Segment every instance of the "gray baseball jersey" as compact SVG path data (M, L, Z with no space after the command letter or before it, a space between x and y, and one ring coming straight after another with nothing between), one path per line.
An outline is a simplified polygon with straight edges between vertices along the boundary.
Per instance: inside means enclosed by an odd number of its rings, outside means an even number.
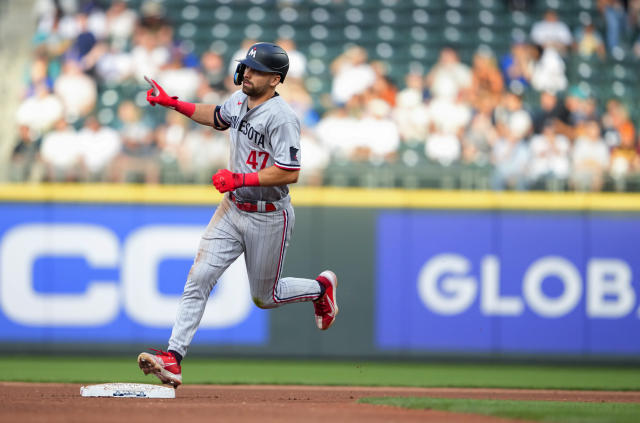
M247 173L254 172L273 165L286 170L300 170L300 122L291 107L278 95L252 109L248 110L248 96L241 91L236 91L222 106L220 112L223 121L229 125L231 147L230 152L230 167L232 172ZM288 186L272 187L243 187L236 190L234 195L243 200L276 202L288 196Z
M184 356L202 318L209 294L222 274L240 255L244 252L252 299L260 308L271 308L294 302L316 300L321 294L320 284L314 279L286 277L281 279L283 263L295 221L294 211L290 201L287 186L272 187L242 187L233 192L240 202L273 203L276 211L266 212L249 212L239 209L226 194L207 227L201 239L197 254L188 276L169 343L169 349ZM296 170L300 168L300 123L293 111L278 95L251 110L247 109L247 96L239 90L231 96L220 109L220 116L230 127L231 150L230 167L233 172L249 173L274 165L283 169Z

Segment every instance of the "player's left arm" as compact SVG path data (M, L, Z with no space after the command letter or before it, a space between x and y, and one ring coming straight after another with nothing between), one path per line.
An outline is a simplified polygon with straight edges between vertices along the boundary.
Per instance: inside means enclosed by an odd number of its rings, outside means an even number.
M287 169L283 169L275 165L273 165L260 170L257 174L260 186L280 186L295 183L298 181L300 171L299 169L293 170Z
M282 169L273 165L256 172L248 173L234 173L227 169L218 170L212 177L212 183L219 192L224 193L245 186L281 186L297 182L299 174L299 169L295 170Z

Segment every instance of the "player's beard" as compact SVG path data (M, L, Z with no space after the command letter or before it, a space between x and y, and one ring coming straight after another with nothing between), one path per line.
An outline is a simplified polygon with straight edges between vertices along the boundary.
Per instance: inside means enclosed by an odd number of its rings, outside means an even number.
M266 84L263 86L259 86L259 87L252 84L251 86L242 85L242 92L248 96L253 98L257 98L261 97L265 95L269 89L270 85Z

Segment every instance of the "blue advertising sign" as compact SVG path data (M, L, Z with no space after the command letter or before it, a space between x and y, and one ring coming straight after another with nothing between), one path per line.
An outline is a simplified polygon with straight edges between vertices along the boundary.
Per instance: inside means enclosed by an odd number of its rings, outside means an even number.
M202 233L213 212L211 207L181 206L131 205L20 204L0 204L0 341L47 342L166 342L170 335L179 300ZM268 336L267 313L252 305L243 255L225 273L211 293L202 321L193 343L257 345L266 343Z
M640 353L640 337L628 335L640 332L640 313L638 300L640 267L637 242L640 237L640 216L571 213L497 212L493 211L427 212L390 211L381 213L377 222L376 342L379 349L445 352L628 355Z

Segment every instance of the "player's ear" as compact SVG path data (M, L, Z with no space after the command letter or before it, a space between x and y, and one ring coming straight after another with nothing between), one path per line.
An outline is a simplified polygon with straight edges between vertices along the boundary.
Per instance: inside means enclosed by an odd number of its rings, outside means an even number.
M280 83L281 77L279 74L274 74L271 80L270 86L275 87Z

